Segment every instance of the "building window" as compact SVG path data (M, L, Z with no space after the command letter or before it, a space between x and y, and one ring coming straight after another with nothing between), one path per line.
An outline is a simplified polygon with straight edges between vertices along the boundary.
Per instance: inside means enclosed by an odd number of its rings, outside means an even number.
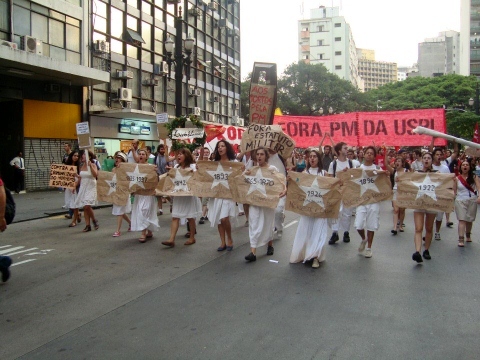
M324 54L318 54L318 58L319 60L323 60L324 58Z
M335 25L333 26L337 27L341 27L341 23L335 23Z
M324 44L324 40L317 40L317 46L323 46Z
M340 65L336 65L335 68L335 70L341 70L342 68L342 66Z
M310 59L309 58L309 55L303 55L303 59L306 60Z
M337 42L341 41L341 37L335 37L335 41Z
M342 55L342 52L340 51L335 51L335 55L338 56Z
M324 30L324 25L319 25L318 27L317 25L317 30L318 32L322 32L326 30Z

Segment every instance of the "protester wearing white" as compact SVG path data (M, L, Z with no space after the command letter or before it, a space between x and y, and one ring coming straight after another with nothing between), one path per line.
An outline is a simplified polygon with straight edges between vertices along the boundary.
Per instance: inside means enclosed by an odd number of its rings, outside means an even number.
M282 238L283 234L284 220L285 216L284 212L285 212L286 197L284 197L279 200L279 202L275 210L274 231L275 229L278 239ZM286 171L285 166L282 160L278 154L270 150L270 156L267 164L274 166L280 173L286 175Z
M435 148L433 154L433 158L432 169L440 173L451 174L449 167L441 163L441 157L443 156L443 152L440 148ZM445 214L444 212L437 212L436 216L435 229L434 239L438 241L441 240L440 230L444 214L446 215L447 225L451 224L449 220L450 213Z
M126 220L129 226L128 231L131 231L131 221L127 214L132 211L132 207L130 197L128 197L125 205L120 205L112 204L112 215L117 216L117 230L113 233L112 237L117 237L121 236L121 232L120 232L123 219ZM125 154L119 151L115 155L115 168L111 171L115 173L117 168L119 167L122 162L127 162L127 158Z

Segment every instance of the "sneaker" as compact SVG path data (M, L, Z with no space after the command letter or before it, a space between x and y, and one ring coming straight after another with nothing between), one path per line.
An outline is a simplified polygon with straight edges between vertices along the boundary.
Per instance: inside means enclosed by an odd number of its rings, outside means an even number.
M12 261L10 257L6 256L2 256L2 257L0 260L0 270L2 277L2 282L6 282L10 277L10 272L9 268L12 263Z
M434 238L436 239L434 240L440 241L441 240L440 233L435 233Z
M246 259L249 263L250 262L256 261L256 255L252 254L254 253L250 253L246 256L245 257L245 261Z
M418 263L424 262L423 261L422 257L419 252L415 252L412 256L412 260L416 261Z
M337 232L333 232L331 237L328 243L330 245L332 245L336 243L339 239L338 233Z
M121 233L117 231L113 233L112 237L118 237L122 234Z
M274 254L274 247L272 246L268 246L266 255L270 256Z
M319 268L320 264L318 258L316 258L313 260L312 267L313 268Z
M365 253L365 258L371 258L372 256L372 249L370 248L366 248Z
M163 215L163 209L159 209L157 212L157 216L159 216Z
M204 224L205 222L205 218L202 216L199 221L199 224Z
M349 232L346 231L345 233L344 231L343 242L348 243L350 242L350 239Z
M359 252L363 252L365 249L367 242L366 240L362 240L359 246L358 250Z
M453 222L447 222L446 226L450 228L453 226Z
M423 258L429 260L431 259L431 257L428 250L425 250L423 253Z

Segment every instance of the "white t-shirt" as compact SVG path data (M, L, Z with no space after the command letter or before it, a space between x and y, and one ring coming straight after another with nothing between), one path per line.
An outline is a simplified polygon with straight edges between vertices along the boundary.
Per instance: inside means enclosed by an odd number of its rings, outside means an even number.
M420 161L418 160L416 160L412 162L411 167L414 171L422 171L423 169L423 163L420 159Z
M346 169L350 168L348 159L342 162L343 161L336 160L332 161L329 166L328 173L328 174L332 175L334 174L333 170L333 166L336 161L337 164L336 169L336 173L337 173ZM352 160L352 168L356 168L360 166L360 164L358 161L354 160Z
M366 164L361 164L359 167L359 168L367 170L378 170L380 169L376 166L378 165L373 164L369 166L365 165Z
M268 160L268 164L273 166L281 173L285 175L286 172L285 167L278 154L273 154L272 156L271 154Z
M432 164L432 168L440 173L445 173L450 174L450 168L449 170L448 166L441 164L437 166L437 165Z
M134 158L132 150L129 150L128 154L127 155L127 162L130 163L136 163L135 159Z

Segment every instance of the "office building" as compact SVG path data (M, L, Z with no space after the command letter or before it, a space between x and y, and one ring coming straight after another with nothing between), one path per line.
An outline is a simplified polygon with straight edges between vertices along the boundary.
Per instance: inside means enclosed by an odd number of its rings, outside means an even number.
M480 76L480 0L461 0L460 7L460 43L460 74L466 76L471 75Z
M374 50L362 49L357 48L359 74L363 80L364 84L364 90L366 91L377 88L385 84L397 81L397 64L395 63L379 61L375 61L375 54Z
M425 77L430 77L448 74L460 74L460 33L455 31L446 31L441 33L436 37L432 38L428 38L423 42L418 44L418 63L419 75Z

